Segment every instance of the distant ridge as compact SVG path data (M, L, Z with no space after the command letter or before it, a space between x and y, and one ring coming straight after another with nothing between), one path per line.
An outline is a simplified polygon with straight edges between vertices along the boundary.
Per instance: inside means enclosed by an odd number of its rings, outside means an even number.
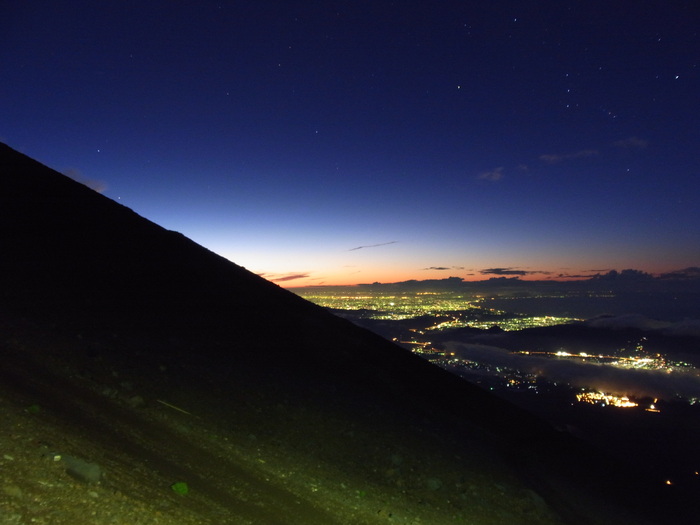
M355 468L387 485L387 498L410 498L435 512L444 507L445 523L457 523L447 516L470 516L469 505L458 505L460 498L470 501L462 480L444 488L442 479L469 479L469 464L492 464L495 473L508 469L507 479L469 489L486 501L495 498L483 511L496 520L498 500L516 522L557 523L537 502L542 501L566 523L614 523L643 509L648 520L669 510L666 500L649 501L649 486L569 436L550 428L546 423L365 330L339 318L202 247L178 233L164 229L103 196L0 143L0 328L16 350L6 352L9 383L20 392L23 374L31 375L30 365L42 361L38 341L67 340L65 353L118 363L120 377L129 373L155 394L199 401L200 426L237 415L236 424L262 427L253 433L281 447L303 450L340 469ZM398 446L415 446L415 456L450 458L456 472L428 478L428 488L414 493L377 474L376 458L394 458L386 477L395 476L401 462L383 443L377 452L370 449L385 440ZM518 506L492 495L494 484L504 487L522 484ZM74 414L77 400L65 394L65 412ZM526 518L518 519L519 508L536 509ZM212 497L226 507L223 488L220 498L212 486ZM295 407L298 420L283 417ZM298 437L296 428L315 428ZM269 497L269 513L275 513L274 498ZM530 489L539 495L530 500L524 495ZM167 369L163 380L153 371ZM406 470L404 479L419 475Z

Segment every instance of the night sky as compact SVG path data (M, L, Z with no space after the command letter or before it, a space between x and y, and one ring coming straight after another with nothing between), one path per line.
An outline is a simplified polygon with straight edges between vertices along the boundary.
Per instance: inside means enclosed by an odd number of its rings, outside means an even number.
M88 184L154 222L184 234L208 248L283 286L388 282L458 276L469 280L518 275L525 279L572 278L628 268L657 273L700 265L700 7L695 1L360 1L88 1L3 2L0 8L0 140L59 171Z

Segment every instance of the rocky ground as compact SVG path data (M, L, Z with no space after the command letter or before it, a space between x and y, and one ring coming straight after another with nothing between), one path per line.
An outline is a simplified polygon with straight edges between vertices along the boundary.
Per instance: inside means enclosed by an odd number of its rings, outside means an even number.
M384 524L501 523L510 522L548 524L561 522L543 499L518 480L477 435L468 457L454 457L438 449L439 439L399 427L389 414L379 426L365 427L366 419L348 418L343 409L331 414L301 402L292 395L269 398L270 392L233 388L225 393L213 385L182 384L166 360L126 365L104 352L97 342L55 336L33 330L20 337L4 337L0 378L0 417L4 425L0 441L0 524L158 524L253 523L257 524L372 523Z

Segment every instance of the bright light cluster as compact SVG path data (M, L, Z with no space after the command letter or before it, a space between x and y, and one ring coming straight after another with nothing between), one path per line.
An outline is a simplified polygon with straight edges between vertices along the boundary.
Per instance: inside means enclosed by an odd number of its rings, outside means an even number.
M577 401L597 405L608 406L612 406L620 408L628 408L637 407L638 403L633 402L626 396L617 396L600 392L583 392L576 395Z
M363 317L379 320L403 320L428 315L439 316L444 319L425 329L438 331L465 327L488 329L496 325L505 331L520 330L527 328L564 324L581 320L569 317L509 315L502 311L481 306L484 298L480 296L449 292L395 293L382 291L374 292L366 290L353 293L347 290L313 291L298 292L302 297L322 307L352 311L363 310Z

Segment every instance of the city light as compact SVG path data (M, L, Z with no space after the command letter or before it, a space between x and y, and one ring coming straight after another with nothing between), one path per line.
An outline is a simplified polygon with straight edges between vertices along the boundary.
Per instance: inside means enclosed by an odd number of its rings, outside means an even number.
M618 396L601 392L584 392L576 395L577 401L604 406L612 406L620 408L630 408L639 406L638 403L633 402L626 396Z

